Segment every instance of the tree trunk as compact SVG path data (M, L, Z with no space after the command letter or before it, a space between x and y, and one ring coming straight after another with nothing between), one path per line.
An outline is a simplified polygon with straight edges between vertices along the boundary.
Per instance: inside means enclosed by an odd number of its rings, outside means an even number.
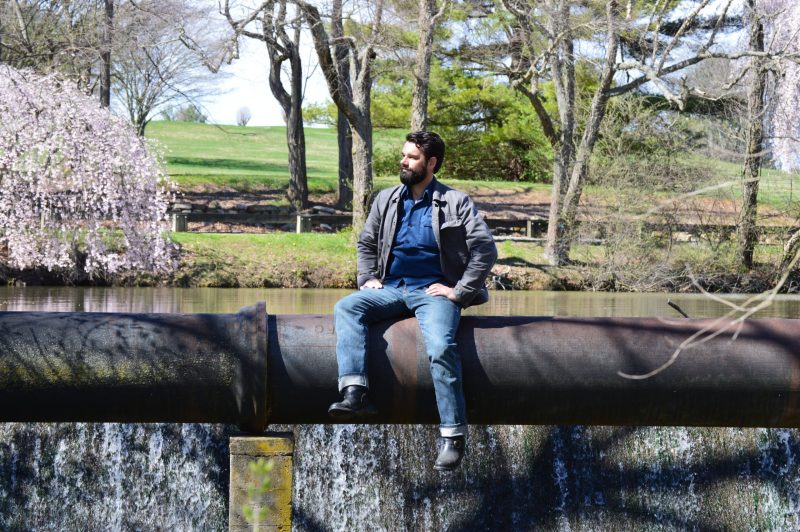
M353 128L353 173L354 177L353 186L354 197L353 202L353 226L354 236L358 235L363 227L370 209L370 201L372 194L372 128L370 119L368 114L362 122Z
M338 165L338 174L336 204L339 209L351 209L353 198L353 138L350 126L346 118L342 112L338 110L337 116Z
M292 98L290 111L287 115L287 130L288 161L290 180L288 192L288 200L297 211L308 208L308 196L306 152L302 114L302 89L292 87ZM302 79L298 82L302 85Z
M374 58L374 52L369 48L362 51L358 62L360 69L356 71L358 75L353 86L353 104L359 111L351 122L353 146L353 226L354 235L360 234L369 212L373 186L372 163L372 129L370 109L371 101L371 62Z
M795 269L797 265L795 258L800 249L800 229L792 234L784 246L784 252L780 266L781 272L793 266Z
M558 239L553 248L557 251L553 256L558 259L557 264L562 265L568 262L568 254L577 231L579 203L584 185L588 177L590 160L595 145L598 138L600 125L604 117L609 97L607 91L610 86L613 75L613 71L605 77L604 81L595 93L589 118L584 130L582 140L575 157L575 162L570 174L569 185L564 195L560 214L558 218Z
M149 122L144 115L137 115L134 120L134 126L136 130L138 136L144 137L146 128Z
M351 128L346 117L341 110L337 110L337 134L339 163L336 202L337 207L341 209L352 209L353 193L353 144ZM352 98L352 92L350 80L349 55L347 45L341 41L344 35L342 16L342 0L334 0L332 6L331 37L337 41L334 47L335 68L337 72L341 89L346 92L346 98Z
M101 61L100 92L100 102L102 107L110 108L111 82L111 55L113 28L114 6L114 0L104 0L104 5L105 9L103 23L101 51Z
M738 254L744 268L751 269L753 265L753 255L758 236L756 224L757 212L757 198L762 161L763 139L764 100L766 83L766 72L762 67L762 59L753 57L751 61L751 74L748 93L748 119L747 148L743 172L743 188L742 207L738 224ZM748 8L751 19L749 26L749 42L750 50L760 52L764 50L764 29L755 7L755 0L748 0Z
M551 196L551 203L549 211L545 255L552 265L563 265L567 262L569 249L562 246L567 240L565 232L566 226L561 218L561 209L570 171L570 165L574 156L574 143L561 143L560 149L556 152L553 169L553 182Z
M288 198L291 204L299 211L308 208L308 193L306 155L302 109L302 87L303 83L302 68L299 53L299 43L295 42L290 51L291 78L289 96L289 108L287 114L287 142L289 154L290 185L288 192ZM298 31L296 41L300 40Z
M302 65L299 49L300 33L300 23L294 24L294 34L290 37L286 30L287 0L279 0L277 4L278 12L274 14L275 2L269 2L262 7L264 15L262 34L259 38L265 42L270 58L269 86L273 95L283 110L286 122L289 180L287 195L289 202L297 212L308 208L308 195L306 153L302 109L303 80ZM289 90L284 87L282 76L283 65L287 60L289 64Z
M419 0L419 42L416 55L416 67L414 71L414 84L412 93L411 126L411 131L425 131L428 126L428 105L429 83L436 12L436 0Z
M550 31L552 35L564 35L556 45L556 53L551 63L551 70L558 108L561 127L558 137L553 144L555 151L553 174L553 183L545 254L552 265L564 265L568 259L569 247L564 245L569 241L566 234L567 227L562 218L562 207L575 155L574 135L575 131L575 106L576 90L574 46L570 24L570 6L568 0L560 0L557 16L550 19Z

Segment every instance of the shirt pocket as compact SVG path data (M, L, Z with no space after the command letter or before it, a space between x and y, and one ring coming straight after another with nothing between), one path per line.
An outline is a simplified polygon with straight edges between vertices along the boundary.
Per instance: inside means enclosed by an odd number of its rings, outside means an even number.
M432 224L431 220L425 220L420 226L420 232L418 236L418 240L421 246L430 249L437 249L438 247L433 230Z

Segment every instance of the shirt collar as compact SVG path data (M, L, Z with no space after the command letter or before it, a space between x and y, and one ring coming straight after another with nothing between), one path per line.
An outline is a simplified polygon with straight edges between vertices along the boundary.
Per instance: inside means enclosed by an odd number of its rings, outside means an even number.
M432 200L434 190L437 182L435 176L427 187L423 193L421 200L428 201ZM400 192L400 197L404 199L411 199L410 189L404 184Z

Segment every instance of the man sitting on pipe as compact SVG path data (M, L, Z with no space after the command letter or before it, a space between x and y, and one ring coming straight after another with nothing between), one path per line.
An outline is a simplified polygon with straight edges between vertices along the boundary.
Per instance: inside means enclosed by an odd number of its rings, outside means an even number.
M378 413L368 398L367 351L369 324L389 319L417 316L429 361L440 419L441 445L434 467L438 470L452 470L459 465L464 455L467 426L460 354L455 341L462 307L486 302L489 298L484 283L496 259L497 252L490 230L467 195L442 184L434 178L444 159L445 143L436 133L422 131L408 134L402 150L400 185L381 191L375 199L357 245L358 291L340 300L333 309L337 338L338 386L344 400L332 404L328 411L331 417L344 421L364 420Z

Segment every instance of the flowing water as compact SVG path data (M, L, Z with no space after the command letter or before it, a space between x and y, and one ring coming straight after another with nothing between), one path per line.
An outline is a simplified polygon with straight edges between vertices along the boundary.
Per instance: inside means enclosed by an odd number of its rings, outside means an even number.
M295 431L294 527L298 530L505 530L613 530L800 529L800 432L786 429L706 429L702 428L485 426L470 426L468 458L456 474L434 473L436 428L432 426L355 426L307 425L274 429ZM227 522L228 437L236 430L231 426L187 424L8 424L0 424L0 530L226 530ZM328 290L4 288L0 290L0 310L152 312L232 312L263 299L270 313L331 313L334 303L348 291ZM466 312L470 314L606 316L676 316L667 303L670 298L692 317L719 316L728 310L724 303L699 295L494 292L491 303ZM779 296L760 316L800 317L800 298Z

